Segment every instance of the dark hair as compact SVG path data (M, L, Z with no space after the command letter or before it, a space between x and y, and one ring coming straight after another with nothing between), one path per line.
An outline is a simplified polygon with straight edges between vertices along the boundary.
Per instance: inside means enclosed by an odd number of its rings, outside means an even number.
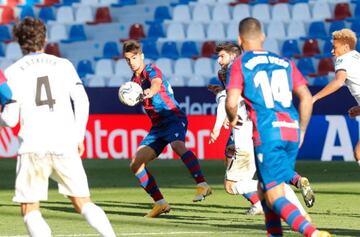
M217 54L218 53L223 50L227 52L228 53L232 53L236 55L237 56L239 56L242 52L241 48L237 44L230 42L224 42L217 44L217 45L215 50Z
M35 52L41 50L45 47L46 37L46 27L44 23L40 20L32 17L25 17L24 19L13 27L13 35L16 40L19 44L24 54L29 54L27 53Z
M128 40L124 42L123 47L123 54L130 52L137 54L138 53L142 53L142 47L141 45L138 41L134 40Z
M258 38L262 32L261 25L260 21L255 18L251 17L247 17L240 21L239 26L239 35L244 38L251 39Z

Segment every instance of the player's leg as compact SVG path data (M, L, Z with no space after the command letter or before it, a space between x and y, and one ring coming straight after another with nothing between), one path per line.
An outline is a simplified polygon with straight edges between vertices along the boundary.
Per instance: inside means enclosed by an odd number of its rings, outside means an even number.
M84 216L89 225L97 231L101 236L108 237L114 237L115 234L111 225L104 211L90 200L90 193L86 174L82 164L82 160L77 153L70 155L51 155L53 170L50 177L58 183L59 194L60 193L66 196L71 200L76 211Z
M301 176L296 172L295 172L294 176L290 179L289 183L293 185L295 187L300 190L303 197L305 203L308 208L309 206L309 208L313 206L315 201L315 195L313 190L307 177ZM291 164L289 165L293 165L295 164Z
M358 164L360 165L360 141L356 144L354 152L354 156Z
M101 208L92 202L91 201L90 197L71 197L70 195L69 199L71 200L76 211L81 214L85 218L89 225L97 231L101 236L106 237L115 237L116 235L112 227L108 218L102 208Z
M39 200L47 200L48 188L48 179L51 168L46 158L47 157L41 157L35 154L24 154L18 156L16 172L15 191L15 195L12 200L15 202L21 203L21 213L27 230L30 236L35 237L51 237L51 229L42 216L39 209Z

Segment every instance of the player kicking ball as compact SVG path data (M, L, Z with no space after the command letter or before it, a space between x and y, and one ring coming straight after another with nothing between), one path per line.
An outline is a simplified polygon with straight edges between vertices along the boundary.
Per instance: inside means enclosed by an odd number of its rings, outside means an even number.
M170 211L170 206L164 198L154 178L146 168L146 164L158 157L158 156L169 143L175 152L181 159L187 168L197 184L197 191L193 201L196 202L204 200L206 196L210 195L212 192L203 175L197 158L194 153L189 150L185 147L185 138L188 122L186 116L175 99L171 86L156 66L152 64L145 65L144 60L144 55L141 46L138 41L130 40L123 43L123 54L130 68L134 73L131 80L141 86L144 92L143 105L145 110L152 122L152 126L148 134L141 143L138 148L135 155L132 159L130 166L131 171L135 174L140 184L144 189L154 200L154 204L153 208L145 217L153 218Z

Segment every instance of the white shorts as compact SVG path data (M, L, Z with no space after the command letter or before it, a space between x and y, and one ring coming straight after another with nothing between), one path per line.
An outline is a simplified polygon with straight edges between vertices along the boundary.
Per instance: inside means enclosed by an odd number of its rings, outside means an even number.
M58 192L64 195L75 197L89 197L90 195L86 174L82 164L81 158L77 155L71 156L56 155L50 154L40 155L33 153L27 153L18 156L17 160L16 177L14 202L25 203L33 203L48 199L48 180L51 178L58 183Z
M254 154L254 147L252 137L252 129L253 129L251 121L246 121L243 125L238 128L240 129L233 129L234 140L235 142L235 153L232 159L227 158L227 166L225 176L225 180L236 181L252 179L256 171L256 168Z

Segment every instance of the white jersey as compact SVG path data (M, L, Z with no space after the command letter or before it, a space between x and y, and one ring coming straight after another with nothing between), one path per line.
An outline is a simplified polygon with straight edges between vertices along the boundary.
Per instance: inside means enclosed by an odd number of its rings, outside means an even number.
M72 154L77 151L77 147L79 143L83 142L85 133L89 110L89 101L80 79L76 71L71 62L65 59L43 53L34 53L25 56L13 64L5 70L5 75L8 80L9 85L13 93L13 99L17 103L12 103L5 107L2 118L8 124L16 125L20 116L20 130L18 135L20 144L19 154L30 153L35 153ZM73 111L71 100L73 101L74 107Z
M225 105L226 95L226 90L223 90L216 94L216 101L218 105L217 108L217 113L216 122L213 128L220 129L226 117ZM237 114L240 117L241 121L248 121L249 119L244 99L240 96L239 98Z
M360 104L360 53L355 50L353 50L341 56L336 59L335 68L335 72L342 70L346 71L347 75L347 80L346 78L345 83L347 86L352 95L356 100L359 106Z

